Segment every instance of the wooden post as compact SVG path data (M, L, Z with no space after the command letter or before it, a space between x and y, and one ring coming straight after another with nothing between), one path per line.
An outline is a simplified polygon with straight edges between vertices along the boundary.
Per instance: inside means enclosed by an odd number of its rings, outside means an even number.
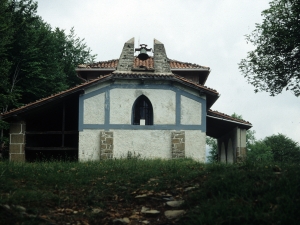
M63 106L62 121L62 147L64 147L65 142L64 138L65 140L65 102L63 102Z

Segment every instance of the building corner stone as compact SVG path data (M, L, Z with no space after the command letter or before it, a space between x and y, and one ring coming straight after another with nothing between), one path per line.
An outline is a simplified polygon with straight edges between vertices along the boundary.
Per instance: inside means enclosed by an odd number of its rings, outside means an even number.
M175 132L171 132L171 146L172 156L171 154L172 159L181 158L185 158L185 131L173 131Z
M111 159L113 158L113 147L114 147L113 143L114 139L113 136L113 132L111 131L104 131L100 132L100 160Z
M25 162L25 152L26 134L25 136L26 128L26 123L23 121L17 121L19 122L14 122L10 124L10 130L9 134L10 138L9 147L9 160L15 162Z

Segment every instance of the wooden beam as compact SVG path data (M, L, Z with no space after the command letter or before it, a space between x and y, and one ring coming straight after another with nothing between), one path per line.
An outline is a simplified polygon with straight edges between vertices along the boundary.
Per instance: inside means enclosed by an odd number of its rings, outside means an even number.
M29 135L42 134L62 134L62 131L26 131L25 133ZM77 129L76 131L64 131L64 134L76 134L78 133Z
M42 151L49 150L57 150L55 151L63 150L61 151L66 150L78 150L78 148L74 147L75 148L71 147L25 147L25 150L38 150Z

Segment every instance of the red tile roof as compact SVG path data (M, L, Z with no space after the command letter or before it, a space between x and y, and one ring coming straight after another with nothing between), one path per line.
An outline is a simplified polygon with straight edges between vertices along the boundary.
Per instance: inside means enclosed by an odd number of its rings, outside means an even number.
M41 104L43 104L47 103L47 102L57 98L60 97L74 93L82 89L82 88L97 82L97 81L102 80L111 76L111 74L108 75L104 76L103 76L100 78L84 83L81 84L64 91L54 94L53 94L49 96L24 105L18 108L14 109L11 110L5 113L1 114L1 117L6 118L4 117L8 117L11 115L16 113L17 112L21 112L26 109L37 106Z
M105 69L112 68L116 68L118 64L119 59L112 59L114 60L95 62L97 63L84 64L78 65L77 69L84 68L101 68ZM170 65L171 69L203 69L210 70L210 68L196 64L182 62L175 60L169 59L170 61ZM139 58L135 57L134 66L136 68L138 68L142 66L147 68L149 69L154 68L154 66L153 57L147 58L149 59L143 61L138 59Z
M176 75L174 75L177 79L181 80L187 83L195 86L201 88L205 89L211 92L215 92L214 93L219 95L219 94L216 90L200 84L194 82L190 80L180 76Z
M216 111L214 111L210 109L209 109L207 113L207 115L214 116L212 117L217 117L223 119L225 119L233 121L247 125L252 126L252 124L250 122L240 119L235 118L226 114Z
M113 73L108 75L102 76L98 78L81 84L64 91L54 94L45 98L40 99L15 109L13 109L1 115L2 118L4 119L10 116L24 111L28 109L38 107L36 106L42 105L48 102L77 92L88 86L89 86L98 82L103 82L110 79L115 78L127 78L132 79L136 78L141 79L160 79L173 80L203 91L211 95L216 96L213 98L218 98L219 94L216 90L207 87L193 82L189 80L179 76L172 74L166 74L144 73L135 73L132 72L128 73Z

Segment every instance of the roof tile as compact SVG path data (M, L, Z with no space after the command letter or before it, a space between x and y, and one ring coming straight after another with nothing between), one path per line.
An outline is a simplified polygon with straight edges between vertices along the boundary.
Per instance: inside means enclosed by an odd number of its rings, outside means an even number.
M199 84L193 82L180 76L172 74L173 73L163 73L159 74L153 73L140 73L136 72L124 73L117 73L115 72L109 75L101 76L98 78L81 84L64 91L58 92L60 93L53 94L49 96L35 101L15 109L13 109L3 114L0 115L3 117L7 117L11 114L13 114L17 112L32 106L37 105L40 103L46 102L49 100L54 99L65 94L68 94L73 93L93 83L95 83L106 78L113 77L120 78L124 77L131 78L160 78L181 80L183 82L194 86L194 87L203 89L210 92L218 95L219 93L215 90Z
M252 126L253 125L249 122L242 119L238 119L223 113L216 111L214 111L210 109L208 111L208 115L214 116L220 118L232 120L237 122Z
M96 62L94 63L77 65L79 66L77 68L116 68L118 64L119 59L112 59L114 60ZM196 64L182 62L175 60L169 59L169 61L171 69L205 69L210 70L210 68ZM135 56L134 64L134 68L145 67L148 69L150 69L154 68L154 62L153 57L150 57L146 60L140 60L136 57Z

